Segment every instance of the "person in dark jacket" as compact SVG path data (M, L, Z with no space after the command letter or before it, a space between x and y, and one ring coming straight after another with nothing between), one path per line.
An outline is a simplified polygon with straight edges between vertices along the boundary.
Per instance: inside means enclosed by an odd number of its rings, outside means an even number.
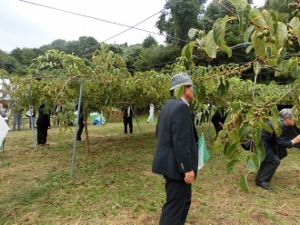
M80 106L80 109L78 113L79 118L78 119L78 123L77 138L76 136L77 140L77 141L81 141L82 139L81 140L81 135L83 131L84 127L84 117L82 103ZM77 110L78 108L78 102L75 107Z
M211 120L215 128L216 135L215 140L217 137L218 133L222 130L227 117L227 110L229 110L225 107L220 107L222 108L218 108L213 116L212 116ZM229 107L231 105L228 101L227 103L227 107Z
M266 122L273 131L272 133L264 129L261 130L261 140L263 143L266 155L264 161L262 161L255 180L257 186L259 186L265 189L271 190L274 188L269 184L275 172L281 161L279 157L275 153L276 148L280 148L282 151L286 151L286 148L290 148L296 143L300 143L300 135L296 136L293 140L286 140L285 137L287 126L293 126L295 123L293 114L291 109L282 109L279 114L282 125L282 132L280 136L276 136L275 132L270 121Z
M41 146L46 144L47 140L47 133L48 129L50 126L50 111L46 110L45 108L45 104L43 104L38 108L38 112L39 114L37 120L37 144Z
M162 212L159 223L161 225L184 225L191 203L191 183L195 180L198 168L198 151L197 146L198 136L193 122L191 118L189 104L193 99L193 92L192 81L187 73L182 72L173 76L171 82L172 87L170 89L171 95L174 95L174 89L179 88L183 86L183 93L181 99L177 99L173 97L165 104L160 113L156 127L157 144L152 167L152 172L163 175L165 181L166 201L162 208Z
M133 116L133 111L131 106L129 106L124 108L123 118L124 128L124 132L125 134L129 133L127 132L127 128L129 125L130 133L133 133L133 124L132 119L134 115Z

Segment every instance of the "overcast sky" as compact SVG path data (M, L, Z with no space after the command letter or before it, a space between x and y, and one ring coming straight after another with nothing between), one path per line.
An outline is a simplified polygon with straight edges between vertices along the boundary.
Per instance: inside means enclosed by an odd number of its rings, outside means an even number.
M161 45L165 38L159 35L155 24L166 1L167 0L67 0L0 0L0 49L4 51L9 52L17 47L22 48L37 48L43 45L49 44L56 39L62 39L68 41L77 40L81 36L90 36L95 38L99 42L122 44L126 42L130 45L142 42L150 33ZM128 31L113 38L112 37L129 28L127 27L112 24L100 20L103 20L130 26L133 26L145 20L147 20L136 27L146 31L134 29ZM83 17L31 4L27 2L35 3L96 18L94 19ZM262 5L265 0L254 0L254 5Z

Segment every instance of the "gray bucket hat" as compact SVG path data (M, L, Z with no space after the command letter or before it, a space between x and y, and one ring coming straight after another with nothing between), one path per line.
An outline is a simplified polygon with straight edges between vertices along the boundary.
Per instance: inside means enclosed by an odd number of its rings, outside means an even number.
M192 85L192 81L189 76L186 72L183 72L179 73L173 76L171 80L171 88L168 90L173 90L182 85Z

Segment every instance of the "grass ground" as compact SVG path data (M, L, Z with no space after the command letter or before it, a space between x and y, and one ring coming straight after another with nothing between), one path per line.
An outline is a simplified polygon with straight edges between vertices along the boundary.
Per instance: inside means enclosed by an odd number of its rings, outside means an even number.
M151 172L151 166L156 143L154 132L156 123L146 124L146 116L138 118L142 133L138 129L137 124L134 124L134 133L125 135L123 131L123 124L116 122L98 126L89 125L91 153L86 155L84 136L82 142L78 142L74 170L74 178L70 179L71 161L73 146L74 126L61 133L58 127L50 128L48 136L48 146L43 146L34 151L31 131L24 129L20 131L10 131L7 136L5 150L0 153L0 224L7 225L17 224L36 225L42 224L57 225L73 224L82 225L154 225L158 224L161 207L165 200L164 187L164 181L162 177ZM251 174L249 178L250 193L245 193L240 190L237 184L240 176L245 172L244 166L238 166L233 174L226 174L227 159L221 154L215 152L208 137L214 135L213 131L208 134L208 123L197 127L199 133L204 132L211 158L199 172L196 180L193 185L193 200L186 225L204 225L211 224L215 225L256 224L278 224L287 225L300 223L299 195L300 191L300 154L296 149L289 150L289 156L283 160L271 183L274 187L274 191L267 191L255 186L253 181L256 174Z

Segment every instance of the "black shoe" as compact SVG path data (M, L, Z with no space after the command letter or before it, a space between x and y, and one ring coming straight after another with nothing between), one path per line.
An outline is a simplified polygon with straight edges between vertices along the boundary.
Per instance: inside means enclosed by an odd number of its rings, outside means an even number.
M273 187L271 186L266 182L262 182L256 181L256 185L262 187L263 189L272 190L273 190Z

